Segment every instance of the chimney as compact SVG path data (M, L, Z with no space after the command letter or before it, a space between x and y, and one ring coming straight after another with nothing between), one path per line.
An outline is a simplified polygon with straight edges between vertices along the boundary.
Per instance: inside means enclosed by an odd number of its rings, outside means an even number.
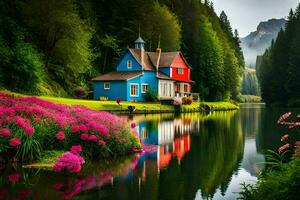
M158 74L160 60L161 56L161 48L157 48L156 51L156 52L158 55L157 56L156 69L156 70Z
M145 52L144 48L139 49L141 50L141 61L142 69L144 69L144 56Z

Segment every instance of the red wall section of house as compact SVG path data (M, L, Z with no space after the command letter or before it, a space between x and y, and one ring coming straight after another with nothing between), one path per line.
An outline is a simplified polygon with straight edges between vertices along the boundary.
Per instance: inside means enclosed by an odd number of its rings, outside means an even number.
M171 66L172 70L172 79L178 80L181 81L190 81L190 69L183 59L181 55L180 54L176 56L176 57L173 61L173 62ZM183 70L183 74L178 74L178 73L177 69L180 68Z

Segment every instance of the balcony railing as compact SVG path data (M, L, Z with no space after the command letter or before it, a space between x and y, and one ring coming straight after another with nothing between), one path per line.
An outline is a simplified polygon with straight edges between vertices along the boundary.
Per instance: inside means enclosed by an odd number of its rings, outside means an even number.
M199 103L200 99L200 93L196 93L184 92L176 92L175 95L177 97L192 97L193 101L198 101Z

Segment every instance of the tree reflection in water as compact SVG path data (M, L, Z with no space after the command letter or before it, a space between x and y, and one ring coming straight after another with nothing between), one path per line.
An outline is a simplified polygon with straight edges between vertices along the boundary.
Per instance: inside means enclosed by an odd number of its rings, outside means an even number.
M45 195L49 199L69 199L73 198L80 199L147 199L193 199L197 198L204 199L214 198L219 199L229 198L228 191L232 192L230 185L240 172L241 166L244 173L250 176L256 174L255 162L263 158L256 152L254 140L263 141L266 136L256 135L257 130L262 125L254 120L262 116L260 112L244 111L233 111L231 112L218 112L207 114L186 114L175 116L171 114L153 115L143 115L133 116L132 120L137 124L136 128L142 141L147 144L155 144L156 148L151 147L151 152L147 151L143 153L108 161L101 161L85 165L81 173L73 175L43 170L26 169L21 170L22 177L19 182L22 187L13 190L17 195L20 188L30 189L29 195L34 195L34 199L44 199ZM9 183L7 178L9 173L4 172L1 176L0 187L0 198L17 185ZM248 153L244 154L244 146ZM251 156L255 159L248 161ZM250 146L248 141L253 141ZM265 142L258 142L259 145Z

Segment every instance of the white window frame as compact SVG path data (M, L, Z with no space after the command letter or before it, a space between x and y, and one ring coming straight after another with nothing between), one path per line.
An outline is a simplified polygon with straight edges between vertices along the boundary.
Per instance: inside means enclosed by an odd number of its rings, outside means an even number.
M184 74L184 69L182 68L177 68L177 74L182 75Z
M104 90L110 90L111 86L110 88L110 82L104 82ZM107 85L108 83L108 87L106 87Z
M141 85L141 92L143 93L147 93L149 90L149 84L144 83L142 84ZM143 90L143 86L147 86L147 90L145 91Z
M130 86L130 97L139 97L139 84L135 83L131 83ZM136 93L138 94L134 95L132 93L131 86L134 85L135 85L137 89L136 88Z
M132 69L132 66L133 64L132 60L127 60L127 69Z

